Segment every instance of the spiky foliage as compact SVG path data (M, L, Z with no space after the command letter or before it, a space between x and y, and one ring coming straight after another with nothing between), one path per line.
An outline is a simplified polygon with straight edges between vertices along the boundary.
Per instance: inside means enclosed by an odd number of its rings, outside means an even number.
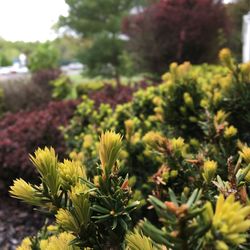
M101 161L101 165L98 169L99 174L94 178L93 182L87 179L84 167L79 161L72 161L66 160L62 163L58 162L55 152L52 148L38 149L31 158L32 161L40 175L41 181L41 185L37 186L27 183L23 179L16 180L10 190L12 196L30 204L40 207L41 210L55 216L57 224L61 230L66 232L57 236L53 236L47 240L47 249L68 249L73 250L86 247L90 247L96 249L108 249L122 246L125 234L132 224L130 213L136 208L139 203L138 201L131 201L131 189L128 183L128 175L124 178L119 175L120 169L117 161L122 145L122 140L121 135L113 132L102 133L100 140L99 153ZM36 242L36 246L44 243L40 242ZM65 240L60 238L66 236Z

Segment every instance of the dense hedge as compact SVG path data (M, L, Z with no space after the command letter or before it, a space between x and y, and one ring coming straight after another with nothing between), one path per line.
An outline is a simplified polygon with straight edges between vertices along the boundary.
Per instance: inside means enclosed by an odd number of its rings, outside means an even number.
M33 151L38 147L48 145L53 146L60 155L65 155L66 149L62 134L59 128L61 126L65 126L73 114L76 105L75 101L62 101L58 102L53 102L29 112L21 112L14 114L6 114L0 121L0 159L1 173L0 177L1 181L5 183L15 177L21 177L34 175L34 169L29 160L29 153Z
M63 250L71 244L72 249L103 249L154 250L163 249L228 250L249 249L250 211L249 199L250 181L250 148L245 139L250 136L246 128L243 132L239 129L248 125L249 110L244 108L247 103L250 84L250 64L237 64L228 49L224 49L219 53L223 68L205 65L194 67L187 62L181 65L172 62L169 72L162 76L163 84L135 92L132 102L116 106L115 110L106 104L102 104L93 112L96 103L85 96L79 105L69 125L65 130L65 138L68 146L72 151L70 155L71 160L58 161L53 148L38 149L32 157L32 161L39 173L41 185L37 186L20 179L15 181L9 193L14 197L39 207L55 217L55 223L34 237L24 240L20 249L54 249L58 246ZM235 120L233 114L237 114L238 120ZM238 92L242 97L239 103Z

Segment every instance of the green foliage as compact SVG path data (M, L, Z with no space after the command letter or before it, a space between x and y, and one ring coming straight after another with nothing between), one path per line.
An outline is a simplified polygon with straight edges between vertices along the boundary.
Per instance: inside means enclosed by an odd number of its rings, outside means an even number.
M79 56L82 63L87 66L87 73L91 76L101 75L106 76L113 77L120 74L118 71L121 63L119 57L122 51L123 43L120 39L114 36L110 36L110 34L102 32L100 35L96 35L91 46L83 51Z
M29 60L29 64L28 66L31 72L37 72L41 70L50 69L56 69L58 66L58 62L59 56L58 52L56 48L52 46L53 45L49 43L45 43L43 44L39 44L36 49L34 49L33 53L30 55Z
M36 42L26 42L18 41L14 42L3 40L5 39L0 38L0 46L1 50L0 54L1 54L0 58L5 61L5 63L4 65L1 61L0 65L5 66L11 65L14 58L15 59L16 58L22 53L26 54L28 56L32 53L33 49L39 44Z
M100 32L105 31L114 34L120 31L121 16L125 14L128 10L129 11L132 5L132 0L108 0L106 1L102 0L98 2L91 2L84 0L79 1L75 0L67 0L66 2L70 7L69 11L69 15L66 17L60 17L61 25L65 25L71 27L79 33L85 36L91 36Z
M47 213L55 216L58 227L58 233L63 230L74 235L71 239L71 245L82 247L90 247L96 249L121 249L125 234L132 224L130 214L138 205L139 201L130 202L131 196L131 189L128 184L128 175L124 179L120 174L120 168L118 160L122 143L121 136L112 132L107 132L101 136L100 143L100 153L101 165L97 167L98 171L98 175L93 179L87 179L83 165L78 161L70 161L66 160L62 163L58 162L57 158L53 149L39 149L35 152L35 156L30 157L40 175L41 179L41 183L39 186L30 184L21 179L15 181L9 192L12 196L30 204L38 206ZM42 245L42 241L37 245Z
M61 100L64 99L76 99L78 96L76 87L69 78L65 75L61 75L60 77L50 83L53 86L52 95L53 98Z
M65 1L69 6L69 15L66 17L60 17L59 24L62 26L68 26L84 37L91 40L88 46L80 52L79 57L80 61L87 67L87 73L91 75L102 75L116 78L118 83L120 74L121 62L120 58L123 53L124 47L124 43L119 36L120 34L121 21L122 17L126 15L133 5L131 0L114 0L91 2L84 0L79 1Z
M80 38L68 35L64 35L61 37L59 37L52 41L53 46L56 47L59 52L59 59L60 65L65 65L69 63L77 61L77 54L79 50L79 48L81 48L86 45L85 44Z
M4 53L0 53L0 67L9 66L12 64L11 60L8 58L7 57Z
M102 105L95 110L95 102L85 96L79 105L71 122L64 130L67 143L70 150L71 161L67 160L55 167L53 153L48 157L48 149L37 151L34 163L41 175L42 185L36 186L17 180L11 190L12 195L31 204L41 206L56 215L56 219L60 233L65 231L74 235L73 246L92 247L96 249L141 249L141 245L148 249L185 249L208 250L249 249L250 209L249 203L250 163L250 148L244 140L249 134L246 130L242 134L240 126L246 124L249 111L237 105L245 105L248 95L250 69L249 64L237 64L228 49L223 49L219 55L222 65L218 67L206 65L192 67L188 62L181 65L171 64L169 72L162 76L163 83L137 92L131 102L117 106L113 111L109 105ZM240 94L243 101L234 102L234 94L242 87ZM102 133L107 130L119 131L121 135L111 132ZM233 113L238 114L238 122L234 121ZM132 222L130 219L131 211L135 209ZM86 171L80 171L84 165ZM143 202L138 206L138 199ZM44 174L50 170L50 175ZM135 191L131 193L131 186Z

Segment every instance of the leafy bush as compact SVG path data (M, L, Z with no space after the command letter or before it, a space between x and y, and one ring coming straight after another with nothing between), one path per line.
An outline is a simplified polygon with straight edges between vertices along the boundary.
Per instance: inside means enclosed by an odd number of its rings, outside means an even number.
M56 79L51 81L50 84L51 84L53 88L52 93L52 97L56 99L62 100L63 99L75 99L79 96L78 95L76 87L69 78L69 77L65 75L61 75L60 77Z
M31 81L29 77L21 77L14 80L10 80L1 83L1 86L3 90L3 101L6 113L7 112L18 112L22 110L31 110L35 107L42 105L48 102L51 98L50 93L45 91L42 86L38 85L32 81Z
M49 43L44 43L39 45L38 45L36 49L35 48L32 54L31 54L29 58L29 62L28 66L30 70L32 73L37 72L41 70L52 69L56 69L58 66L59 55L57 50Z
M238 65L232 57L229 50L223 49L220 53L220 59L224 67L205 66L193 67L187 63L180 65L172 64L169 72L162 76L164 83L136 92L131 102L117 106L113 111L110 105L102 104L94 111L95 102L84 96L65 132L66 143L72 151L70 155L71 161L66 160L58 165L53 149L37 150L32 159L41 176L41 186L32 185L22 180L16 180L10 191L12 196L42 208L55 215L57 227L52 231L44 229L45 233L23 242L31 249L47 244L59 244L58 240L64 238L64 242L61 249L67 248L70 243L73 249L88 247L96 249L189 249L206 250L249 249L250 210L249 201L250 165L250 147L243 141L244 137L236 125L231 125L234 119L231 114L237 109L239 117L238 126L245 122L244 117L248 115L248 111L235 105L226 106L234 88L249 88L250 69L248 64ZM244 101L248 95L248 90L240 92ZM120 131L121 135L111 132L102 133L106 130ZM131 214L131 206L136 210ZM147 210L148 206L156 211ZM129 220L133 216L133 223ZM123 134L123 143L120 141Z
M145 191L149 188L146 183L149 174L153 174L160 167L161 158L155 154L150 153L147 149L143 140L144 136L151 131L160 131L161 134L171 138L177 138L182 137L185 141L189 143L190 152L197 152L198 147L203 154L217 161L221 164L226 164L227 158L237 152L236 142L237 124L233 122L232 117L229 115L234 111L227 108L223 103L229 98L227 94L225 87L231 83L226 81L231 75L230 69L223 67L216 67L205 65L198 67L192 67L188 62L181 65L175 63L170 66L170 71L163 76L163 81L162 85L149 87L145 90L140 90L134 94L133 99L130 103L117 106L113 113L109 106L101 105L95 112L91 112L95 105L92 101L85 97L82 103L78 107L74 117L65 131L66 142L74 157L79 154L90 173L94 174L92 167L92 163L98 161L97 153L98 139L98 134L107 129L112 129L121 133L126 137L122 164L127 167L127 171L132 175L137 176L136 185L141 189L144 182L143 188ZM246 111L238 116L245 117L248 113ZM133 131L133 135L127 136L128 131ZM244 139L239 131L240 139ZM234 86L234 82L229 86ZM247 97L247 91L245 93Z
M245 204L247 196L246 189L249 180L248 176L249 168L249 147L242 147L240 154L241 161L234 167L230 159L228 163L228 181L223 181L218 174L216 185L211 185L218 168L217 162L211 160L189 161L185 160L185 146L182 140L169 140L156 133L147 139L147 143L151 148L164 156L166 163L155 178L158 189L154 191L155 196L149 196L149 200L159 216L161 228L151 222L147 219L141 220L133 232L131 232L131 212L139 206L139 201L132 201L128 176L121 178L121 167L117 161L122 147L121 136L112 132L107 132L101 136L99 150L100 164L97 168L98 174L92 179L88 181L84 166L78 161L70 161L58 162L53 148L38 149L31 159L41 177L41 186L33 185L21 179L16 180L10 190L11 196L30 204L41 208L56 219L55 225L46 226L43 232L32 238L25 239L19 249L45 249L51 244L54 248L67 249L70 244L73 250L89 247L96 249L121 249L125 247L129 249L150 249L154 250L169 247L173 249L235 249L239 246L246 250L249 246L246 234L250 227L250 206ZM182 188L177 185L178 179L171 182L171 178L175 178L181 174L184 181ZM196 185L205 187L199 190ZM181 164L173 166L173 162ZM219 197L215 197L219 190ZM172 163L170 168L169 161Z
M1 182L7 185L13 177L22 176L28 176L26 177L34 176L34 171L28 159L29 152L34 151L34 149L40 146L42 147L46 145L55 147L56 151L63 156L66 150L62 135L59 129L60 126L65 126L73 114L76 102L69 101L67 102L52 102L45 106L32 110L34 111L26 112L22 111L15 114L6 114L0 121L0 148Z
M0 54L0 67L9 66L12 64L8 57L2 52Z
M132 224L130 214L135 209L139 202L131 202L131 190L128 184L128 177L123 178L120 174L120 170L117 162L122 146L121 136L112 132L108 132L101 135L99 156L101 161L99 168L99 173L92 182L88 180L84 169L80 162L64 160L64 162L58 162L57 158L53 149L44 148L44 150L38 149L35 154L31 159L41 177L41 183L40 187L28 183L21 179L16 180L10 191L11 195L30 204L40 207L55 217L57 226L63 230L68 231L70 238L74 244L73 248L78 249L86 247L92 247L96 249L120 249L123 245L124 237L128 229ZM42 248L42 242L34 242L32 247ZM68 240L63 247L67 247Z

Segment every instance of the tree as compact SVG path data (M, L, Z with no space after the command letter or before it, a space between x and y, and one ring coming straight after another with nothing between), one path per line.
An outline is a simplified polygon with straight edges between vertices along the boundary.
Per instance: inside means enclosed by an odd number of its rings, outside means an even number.
M66 0L66 2L69 6L69 13L67 17L61 16L59 20L59 26L67 26L74 30L82 37L86 39L90 39L90 45L81 52L79 57L80 61L84 63L89 73L93 75L100 74L111 76L116 78L117 82L119 83L121 64L120 55L122 54L124 47L124 42L121 38L121 21L124 16L128 14L130 10L136 4L131 0L101 0L97 1L81 0Z
M59 61L60 65L66 65L72 62L76 62L77 60L77 55L79 48L79 47L84 46L84 44L80 38L70 35L64 34L63 36L56 38L53 42L52 40L52 45L58 49L59 53Z
M221 1L205 0L160 0L150 6L140 13L126 17L123 23L123 30L129 37L129 47L134 54L140 68L152 72L160 74L166 71L169 64L174 61L181 62L188 60L194 63L209 62L213 61L216 57L220 44L218 44L218 37L219 31L224 35L228 35L228 18L226 14L225 8Z
M55 69L58 68L58 62L59 56L58 52L54 46L53 46L49 43L45 43L38 45L36 49L34 49L33 53L30 55L29 60L29 64L28 66L32 73L33 72L37 72L43 70L51 69Z

